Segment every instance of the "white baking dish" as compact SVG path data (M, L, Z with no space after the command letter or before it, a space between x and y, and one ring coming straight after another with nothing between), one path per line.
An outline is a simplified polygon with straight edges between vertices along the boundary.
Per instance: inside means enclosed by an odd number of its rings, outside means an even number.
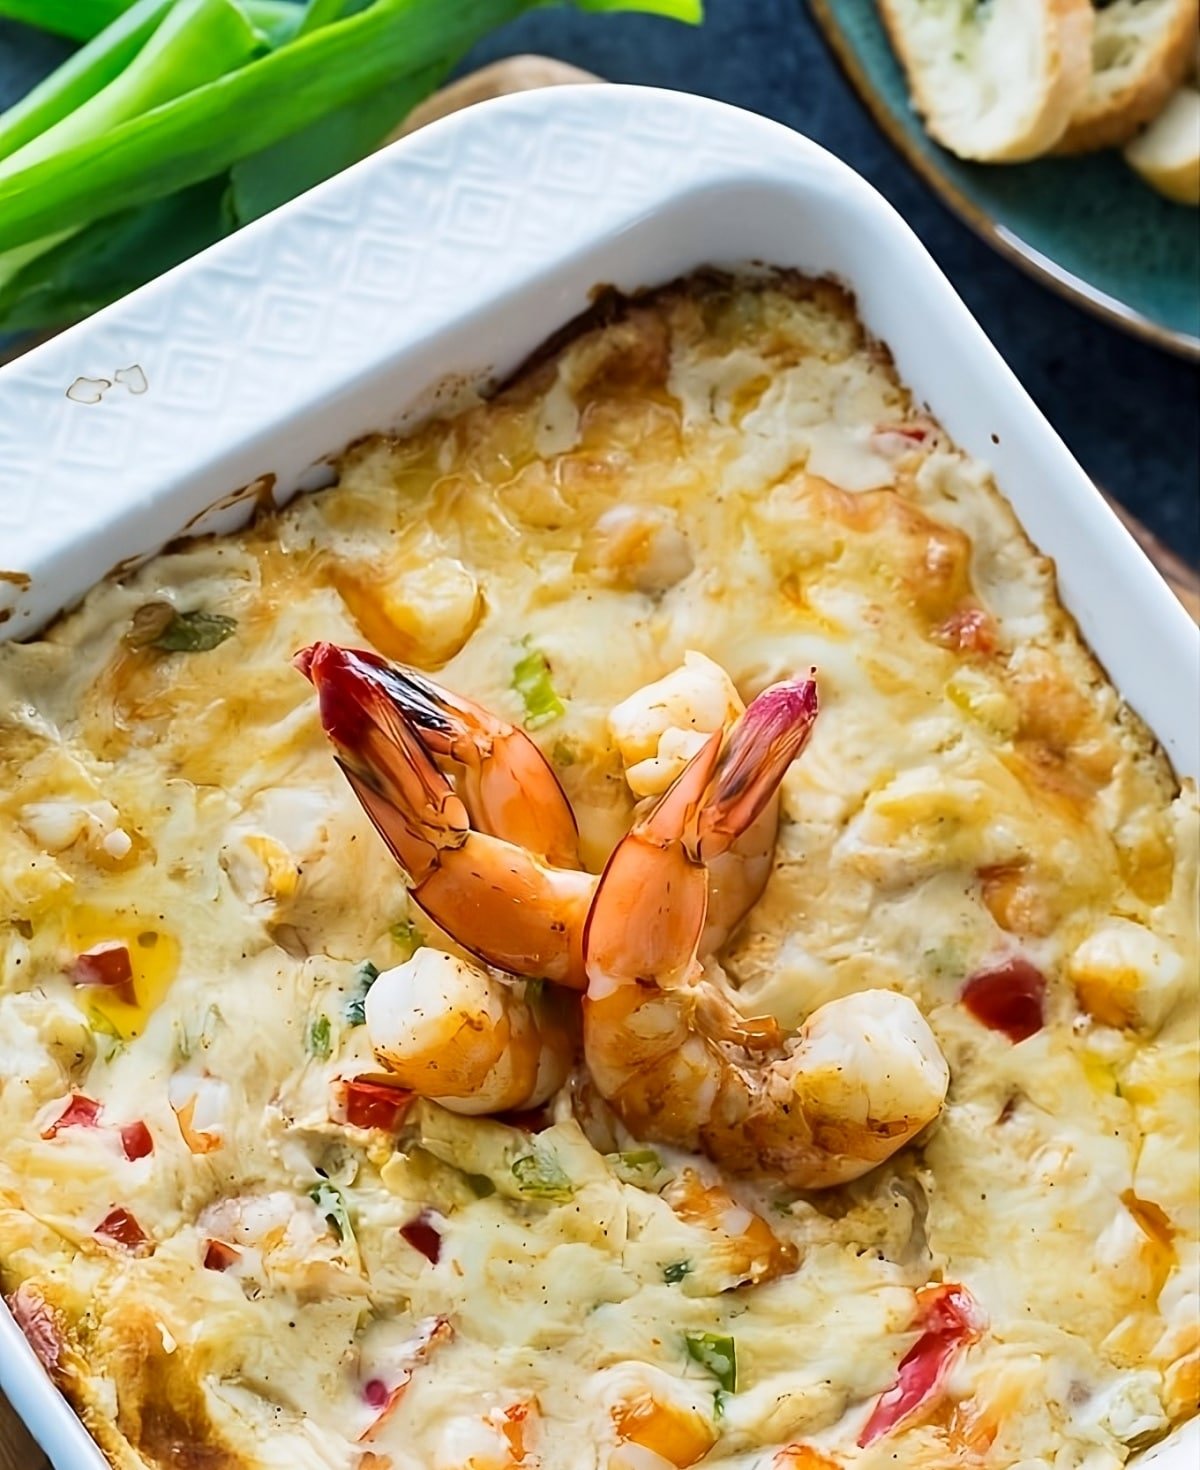
M779 126L711 101L641 89L589 85L506 98L449 118L386 150L0 372L0 616L0 637L28 636L121 560L152 552L182 530L231 528L254 502L229 493L272 474L279 499L321 480L321 460L361 433L410 421L435 405L437 386L504 373L587 304L595 285L651 286L698 265L766 263L837 275L855 290L866 325L892 348L900 373L966 450L990 463L1033 540L1058 563L1062 596L1122 693L1154 729L1182 775L1200 772L1200 634L986 339L913 233L868 184L814 144ZM102 1468L103 1458L45 1377L8 1315L0 1311L0 1383L60 1470ZM1200 1436L1197 1424L1140 1460L1156 1470L1191 1470Z

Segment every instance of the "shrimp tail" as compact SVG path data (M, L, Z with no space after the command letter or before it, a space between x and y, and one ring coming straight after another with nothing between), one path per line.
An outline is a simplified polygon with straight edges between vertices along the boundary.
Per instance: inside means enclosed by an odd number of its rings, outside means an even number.
M699 855L706 861L727 851L767 808L792 762L802 753L811 736L819 710L816 681L811 677L775 684L760 694L733 728L720 758L710 796L698 810Z
M374 826L398 862L418 885L437 868L444 852L464 846L471 827L466 808L429 755L413 728L388 696L367 656L326 643L318 643L296 655L295 664L317 688L322 724L335 750L337 762Z
M413 686L407 672L394 670L375 655L318 642L296 656L295 665L316 687L321 719L339 765L370 820L411 883L410 896L432 920L485 962L513 974L583 988L582 926L595 879L575 868L545 863L518 838L538 822L539 806L510 799L483 804L502 831L494 835L478 822L480 784L465 779L460 792L440 766L425 732L409 718L405 703ZM495 720L496 738L520 756L521 744L507 739L510 728ZM477 769L466 774L488 781L487 761L481 753ZM541 774L529 764L531 782L541 783Z
M577 819L552 767L526 734L468 698L445 689L412 667L390 663L375 653L317 643L295 655L294 665L319 688L329 685L329 694L321 698L322 719L332 740L347 716L341 705L356 690L360 704L376 695L375 719L398 736L401 725L415 731L428 757L452 765L461 784L457 787L475 829L521 846L555 867L580 868ZM352 720L346 728L347 743L353 746L355 729Z

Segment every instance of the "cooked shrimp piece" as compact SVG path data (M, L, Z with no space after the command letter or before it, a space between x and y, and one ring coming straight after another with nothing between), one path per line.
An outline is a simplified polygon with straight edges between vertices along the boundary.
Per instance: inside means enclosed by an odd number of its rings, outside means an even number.
M948 1085L948 1069L929 1026L909 998L889 991L868 991L830 1002L811 1014L795 1037L783 1040L774 1022L742 1018L717 966L698 960L707 909L706 863L729 848L761 814L787 768L807 742L818 710L814 683L776 685L755 700L724 743L713 735L651 811L637 822L612 853L589 911L583 949L589 986L584 1000L584 1046L588 1068L598 1089L634 1136L705 1153L732 1173L769 1174L791 1187L822 1188L852 1180L879 1164L939 1115Z
M689 649L682 665L658 680L638 690L610 712L609 727L625 765L626 780L636 797L660 798L705 743L705 737L729 726L745 712L744 704L727 672L706 655ZM708 909L699 953L717 953L763 892L772 867L781 799L775 790L758 816L727 850L708 858Z
M716 963L698 958L709 943L710 864L730 854L771 808L785 772L807 743L818 712L813 680L787 681L762 692L730 730L711 733L672 784L617 845L600 878L544 862L516 843L476 829L467 805L438 766L377 660L319 643L297 659L318 690L322 719L351 787L410 879L415 902L471 953L508 974L585 988L583 1049L596 1087L633 1135L703 1152L735 1173L771 1173L794 1187L820 1188L854 1179L888 1157L939 1115L948 1083L947 1065L925 1020L906 996L872 990L823 1006L788 1040L772 1018L744 1018ZM448 1009L417 1026L419 1060L481 1014L505 1018L504 981L473 982L460 997L443 966L438 985L417 997ZM453 1084L486 1111L517 1082L480 1043L478 1094L459 1076ZM417 1023L410 992L401 989L398 1015L410 1029ZM409 1080L402 1048L389 1064L414 1092L431 1084ZM384 988L377 1023L387 1053L401 1036L385 1034Z
M574 813L552 767L528 735L470 699L445 689L413 668L391 663L370 651L341 649L318 643L296 655L297 668L317 684L314 665L322 672L330 660L379 690L417 730L428 753L452 766L459 778L456 788L477 830L521 846L555 867L579 868L578 831Z
M368 1035L377 1058L401 1086L461 1114L481 1114L539 1106L563 1085L575 1054L575 1036L567 997L551 987L501 980L473 963L425 946L404 963L379 975L366 996L365 1016Z
M339 765L375 827L410 880L412 898L433 921L484 962L506 972L583 989L582 932L596 877L540 859L508 834L541 830L539 799L554 785L550 802L552 838L536 837L537 849L562 853L566 835L558 803L566 803L556 780L531 777L527 812L516 798L508 799L509 782L478 779L478 794L488 788L486 819L504 828L504 836L482 830L468 800L477 794L469 779L458 792L430 754L427 737L406 711L416 704L408 674L392 679L393 670L377 657L319 642L297 656L296 665L317 688L323 726L335 749ZM431 737L434 745L451 743L444 731ZM466 747L456 734L452 745L461 755ZM419 717L434 724L432 705ZM533 761L521 765L527 776Z

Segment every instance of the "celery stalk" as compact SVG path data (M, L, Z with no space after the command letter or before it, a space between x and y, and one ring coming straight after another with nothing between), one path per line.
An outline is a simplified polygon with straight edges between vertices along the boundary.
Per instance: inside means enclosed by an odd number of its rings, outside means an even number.
M111 129L241 67L264 49L264 39L232 0L182 0L172 7L117 77L65 116L0 161L0 179L68 150L77 143L100 142Z
M0 160L9 155L80 107L122 73L150 38L174 0L140 0L104 34L83 47L10 109L0 116ZM4 13L11 0L0 0L0 13Z

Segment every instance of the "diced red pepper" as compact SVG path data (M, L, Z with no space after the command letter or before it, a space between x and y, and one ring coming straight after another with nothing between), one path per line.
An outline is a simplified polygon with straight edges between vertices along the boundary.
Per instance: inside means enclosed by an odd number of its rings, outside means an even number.
M61 1129L69 1127L97 1127L101 1110L100 1102L77 1092L71 1096L65 1108L58 1118L41 1133L42 1139L52 1139Z
M76 957L68 973L73 983L83 986L96 986L110 989L122 1000L133 1006L137 1001L133 980L133 969L128 947L117 941L109 941L97 945Z
M391 1132L398 1127L413 1100L414 1094L404 1089L361 1079L351 1079L344 1084L346 1119L351 1125L363 1128L380 1128Z
M365 1403L370 1407L377 1409L381 1408L386 1404L390 1391L382 1379L373 1379L368 1381L363 1385L362 1394Z
M1047 982L1038 968L1021 956L1014 956L996 966L978 972L967 981L961 994L962 1005L982 1024L1003 1033L1014 1044L1024 1041L1040 1030L1045 1024L1044 1006Z
M217 1271L225 1271L237 1263L241 1258L242 1253L239 1249L220 1239L208 1238L202 1265L207 1269Z
M140 1120L123 1125L120 1129L123 1150L127 1159L135 1161L150 1155L154 1152L153 1138L146 1124Z
M400 1234L407 1243L426 1257L435 1266L440 1258L442 1236L432 1222L432 1217L428 1211L422 1211L418 1216L400 1228Z
M390 1388L384 1380L376 1378L369 1379L363 1384L362 1393L364 1401L368 1406L378 1411L374 1419L358 1437L359 1444L370 1440L381 1429L407 1389L415 1367L426 1361L432 1349L454 1337L454 1331L447 1318L439 1317L427 1321L423 1326L423 1338L415 1343L407 1366L396 1384Z
M117 1207L111 1211L95 1229L94 1234L110 1240L133 1252L139 1251L148 1244L148 1238L133 1215L122 1207Z
M895 1383L880 1396L857 1442L860 1449L868 1446L919 1411L935 1402L960 1352L979 1339L987 1324L982 1309L964 1286L953 1284L926 1287L917 1293L918 1314L915 1324L923 1333L900 1362Z
M955 651L985 655L993 653L997 645L997 632L995 622L989 613L979 607L966 607L957 611L938 627L934 635L936 641Z

